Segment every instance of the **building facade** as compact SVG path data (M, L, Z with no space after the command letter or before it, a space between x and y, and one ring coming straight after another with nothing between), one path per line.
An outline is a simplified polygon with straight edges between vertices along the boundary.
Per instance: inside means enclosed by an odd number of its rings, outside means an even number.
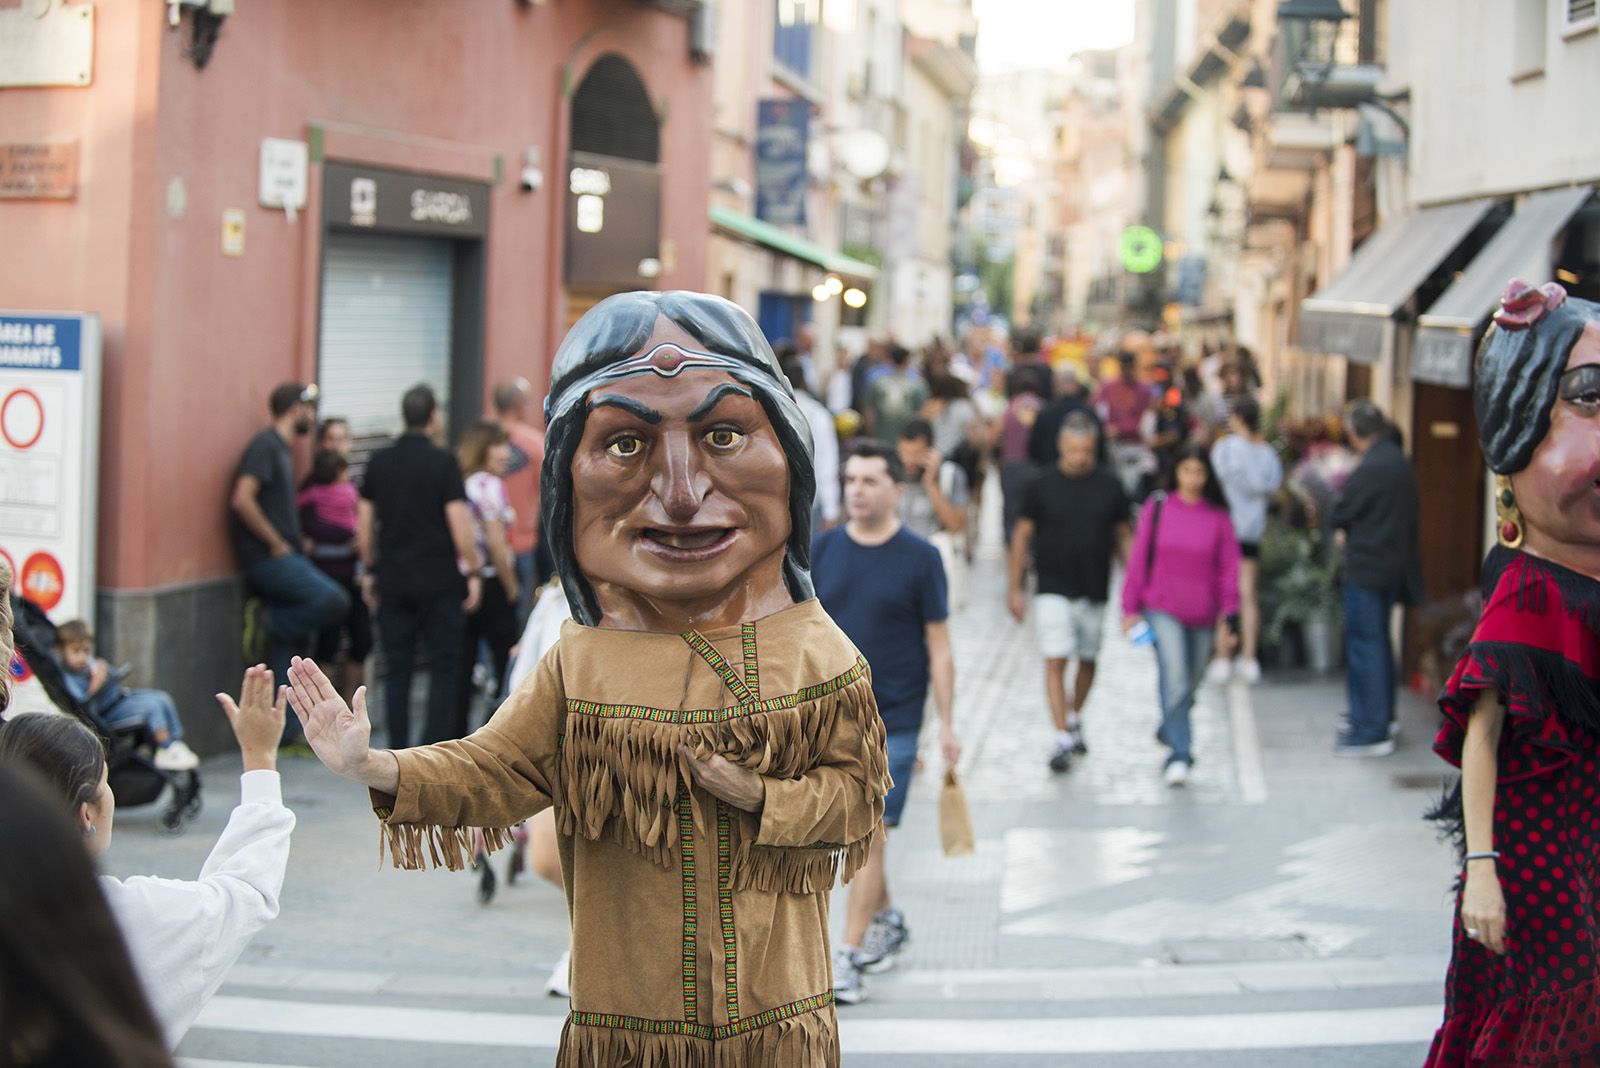
M12 254L0 262L0 289L12 310L93 312L101 319L105 356L98 508L98 624L104 656L133 664L135 682L172 690L199 746L226 735L209 695L238 684L241 588L227 534L227 496L243 444L267 423L266 394L287 378L323 383L322 416L348 416L369 447L397 429L399 394L420 380L439 390L455 428L480 413L493 382L520 374L542 390L554 348L574 316L605 293L638 288L699 288L706 276L711 87L700 4L618 1L473 7L433 0L397 6L374 0L312 5L270 0L242 4L226 16L186 6L174 27L166 4L65 4L50 0L38 25L5 35L21 55L60 60L50 71L0 55L0 139L6 147L56 145L75 156L76 176L59 198L0 196L0 229ZM88 37L61 34L51 19L86 18Z

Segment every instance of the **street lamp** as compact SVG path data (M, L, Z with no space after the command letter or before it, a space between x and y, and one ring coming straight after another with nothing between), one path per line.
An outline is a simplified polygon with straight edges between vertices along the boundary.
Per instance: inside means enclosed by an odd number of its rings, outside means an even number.
M1276 10L1289 78L1284 81L1284 101L1308 106L1314 113L1319 107L1342 108L1374 107L1388 115L1408 138L1410 125L1391 105L1408 97L1406 93L1385 94L1378 89L1384 75L1381 67L1371 64L1340 66L1336 52L1339 35L1344 22L1353 17L1338 0L1283 0Z
M1342 23L1351 17L1338 0L1286 0L1277 7L1277 17L1291 70L1307 80L1319 83L1326 80L1336 61L1335 53L1337 40Z

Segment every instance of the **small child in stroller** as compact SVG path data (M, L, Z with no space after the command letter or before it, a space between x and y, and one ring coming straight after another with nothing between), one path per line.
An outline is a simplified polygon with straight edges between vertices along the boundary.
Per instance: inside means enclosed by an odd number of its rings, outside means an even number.
M53 655L62 668L65 685L72 695L108 728L142 725L149 730L157 748L151 761L162 771L186 771L198 767L198 757L183 740L183 729L172 698L166 691L124 688L121 681L125 671L111 669L105 660L94 657L94 635L86 621L75 619L64 622L57 627Z

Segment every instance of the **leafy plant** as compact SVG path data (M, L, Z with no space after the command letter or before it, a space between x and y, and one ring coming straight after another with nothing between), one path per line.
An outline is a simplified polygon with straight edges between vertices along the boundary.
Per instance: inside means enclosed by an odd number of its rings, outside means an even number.
M1265 640L1280 643L1289 624L1300 624L1313 619L1326 619L1337 623L1340 613L1337 552L1315 531L1291 529L1279 523L1270 523L1261 544L1260 584Z

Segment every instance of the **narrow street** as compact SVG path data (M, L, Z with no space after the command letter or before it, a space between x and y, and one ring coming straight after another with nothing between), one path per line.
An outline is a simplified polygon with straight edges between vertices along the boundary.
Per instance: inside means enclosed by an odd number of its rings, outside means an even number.
M1419 1064L1438 1019L1449 924L1451 859L1419 815L1442 782L1426 701L1406 700L1402 750L1384 761L1337 761L1329 751L1342 680L1297 678L1204 692L1196 718L1197 766L1187 790L1160 784L1153 655L1118 640L1108 645L1085 729L1092 752L1063 777L1046 770L1047 720L1030 631L1004 615L1000 559L992 547L976 562L971 602L953 623L958 654L958 722L967 749L963 771L979 839L976 856L946 860L937 846L937 780L922 772L890 854L892 886L914 939L896 972L869 977L869 1000L839 1010L846 1065L1405 1066ZM486 909L476 902L473 876L377 870L376 831L360 793L305 758L284 764L287 801L300 816L281 918L257 939L179 1050L186 1066L527 1065L552 1061L566 1005L541 989L564 940L565 912L557 893L533 879L505 888ZM234 768L222 759L206 765L207 811L182 839L160 838L153 816L121 815L109 870L193 876L228 811Z

